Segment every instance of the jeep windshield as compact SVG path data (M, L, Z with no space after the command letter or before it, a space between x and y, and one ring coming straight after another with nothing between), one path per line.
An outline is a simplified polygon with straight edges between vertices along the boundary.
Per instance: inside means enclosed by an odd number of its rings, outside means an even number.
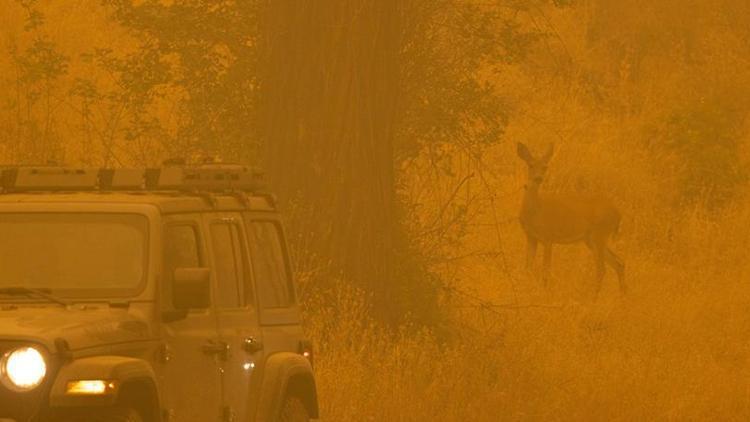
M0 288L25 288L48 292L61 297L102 297L129 296L137 293L145 278L147 255L147 217L136 214L93 213L40 213L0 213ZM0 295L0 300L8 300L8 295Z

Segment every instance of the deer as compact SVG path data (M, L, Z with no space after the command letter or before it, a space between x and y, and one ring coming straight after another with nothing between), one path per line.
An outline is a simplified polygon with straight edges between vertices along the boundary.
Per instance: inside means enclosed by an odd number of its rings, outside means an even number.
M624 278L624 262L609 248L609 242L617 236L622 216L607 197L600 196L549 195L540 193L540 187L545 178L550 160L554 152L554 145L550 144L545 154L536 159L527 146L519 142L517 146L517 154L526 164L529 170L519 216L520 224L527 237L526 269L531 271L536 254L538 242L544 246L543 272L542 277L545 288L548 284L551 262L552 246L556 244L567 244L584 243L593 253L596 269L595 301L598 297L606 271L605 264L610 266L617 274L621 295L628 293Z

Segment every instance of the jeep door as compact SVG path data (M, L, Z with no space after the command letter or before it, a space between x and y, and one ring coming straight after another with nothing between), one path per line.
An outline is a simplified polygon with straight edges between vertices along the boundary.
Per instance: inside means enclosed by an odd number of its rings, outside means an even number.
M244 225L240 214L231 212L205 214L204 218L208 230L215 278L214 283L217 317L220 341L227 345L226 353L220 358L223 392L222 392L225 420L247 421L254 410L250 391L257 391L261 379L256 374L256 368L263 359L263 341L258 323L256 299L250 268L249 255Z
M301 330L293 330L289 327L299 327L300 321L300 314L292 277L292 269L284 234L280 222L273 218L260 214L246 213L245 219L252 266L257 290L260 310L260 322L263 327L264 336L277 331L281 333L279 339L266 339L266 348L270 347L269 340L273 342L274 351L298 352L301 338Z
M244 214L251 256L251 264L259 303L260 319L263 334L266 357L278 352L300 352L303 335L300 323L300 314L292 277L291 265L283 231L280 222L272 216L259 212Z
M164 347L162 360L164 364L161 383L165 400L174 421L218 421L221 414L221 389L219 368L217 356L206 352L206 347L217 341L218 335L215 313L210 309L195 309L188 311L185 318L163 324ZM161 290L161 311L170 311L174 309L171 300L171 283L175 268L188 268L208 266L206 248L200 227L200 217L196 215L167 216L163 232L164 256L164 267Z

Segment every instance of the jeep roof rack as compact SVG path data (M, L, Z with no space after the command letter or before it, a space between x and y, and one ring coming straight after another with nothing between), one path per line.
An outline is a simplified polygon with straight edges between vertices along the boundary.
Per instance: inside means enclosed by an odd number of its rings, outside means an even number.
M119 190L144 191L223 192L235 192L239 191L262 192L266 189L262 172L255 168L236 164L212 164L194 166L182 165L167 166L159 168L139 169L94 169L65 167L54 165L5 167L1 170L2 192L46 191L90 191L97 190L108 191Z
M96 189L98 176L96 170L90 169L58 167L58 166L26 166L20 167L7 168L2 171L2 183L4 191L22 191L71 190L92 190Z

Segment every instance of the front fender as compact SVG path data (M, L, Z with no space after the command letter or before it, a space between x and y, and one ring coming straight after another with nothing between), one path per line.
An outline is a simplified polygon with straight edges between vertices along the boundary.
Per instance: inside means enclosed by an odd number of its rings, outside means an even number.
M281 352L270 356L265 363L258 406L255 421L277 421L285 394L289 391L300 395L308 410L312 417L318 417L317 393L314 380L313 372L310 362L304 357L298 354L289 352Z
M60 368L51 390L49 401L51 407L110 406L117 403L119 393L123 386L131 382L145 382L154 385L155 375L150 365L143 360L119 356L97 356L77 359ZM106 380L117 381L117 387L110 393L102 395L73 395L65 394L68 382L76 380Z

